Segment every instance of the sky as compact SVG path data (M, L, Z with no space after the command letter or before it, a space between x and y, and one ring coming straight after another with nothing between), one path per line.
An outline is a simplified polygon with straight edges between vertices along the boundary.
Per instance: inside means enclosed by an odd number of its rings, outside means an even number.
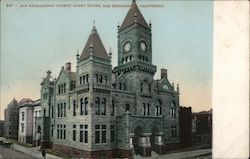
M52 76L57 77L61 68L67 62L71 62L73 71L75 69L77 48L80 53L83 49L92 28L93 20L107 52L111 46L113 55L112 60L113 67L117 65L117 23L121 24L129 8L127 7L112 7L115 4L131 4L131 1L104 1L39 1L27 0L25 1L4 1L1 5L1 35L0 84L1 88L0 95L0 120L4 118L4 110L8 104L14 98L19 101L23 98L30 98L35 100L40 98L40 84L42 80L46 75L47 70L52 70ZM212 107L211 102L212 81L213 15L213 1L147 1L137 0L137 3L147 23L151 20L152 24L152 48L153 62L157 67L155 78L160 78L160 72L159 71L162 67L168 69L168 78L170 82L179 83L180 87L180 105L185 106L191 106L193 112L208 110ZM72 7L79 4L96 4L101 7ZM140 7L140 5L149 5L151 4L157 4L162 7ZM46 7L31 7L32 4L48 5ZM104 7L102 6L111 4L111 7ZM65 4L72 5L66 8Z

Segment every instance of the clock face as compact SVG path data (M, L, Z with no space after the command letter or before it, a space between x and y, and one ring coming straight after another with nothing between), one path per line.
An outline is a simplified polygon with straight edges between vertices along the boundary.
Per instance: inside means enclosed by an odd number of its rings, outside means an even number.
M168 86L165 84L164 86L163 84L163 89L166 90L168 90Z
M140 45L140 47L142 51L146 51L147 47L145 42L141 42Z
M131 51L131 43L129 42L127 42L125 43L123 48L125 52L127 52Z

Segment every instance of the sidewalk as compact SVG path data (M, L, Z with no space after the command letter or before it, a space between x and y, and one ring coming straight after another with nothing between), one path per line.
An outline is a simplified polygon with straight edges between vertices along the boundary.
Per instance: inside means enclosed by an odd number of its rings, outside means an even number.
M212 154L212 149L203 149L199 150L196 150L180 152L170 153L172 154L159 155L154 152L152 152L151 157L148 158L153 159L179 159L192 158L197 157L202 155L211 154ZM142 159L144 158L139 155L135 156L134 155L134 159Z
M34 158L39 159L43 159L41 152L42 151L36 150L38 149L34 147L30 148L25 147L17 144L13 144L12 147L12 148L16 150L24 153ZM55 156L47 153L46 155L46 159L62 159L61 157Z

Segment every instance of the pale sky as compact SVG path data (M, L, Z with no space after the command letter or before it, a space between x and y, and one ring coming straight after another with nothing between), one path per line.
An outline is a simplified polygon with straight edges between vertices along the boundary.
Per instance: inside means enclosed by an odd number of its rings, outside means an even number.
M72 7L75 4L98 4L101 6L109 4L131 4L131 1L62 1L50 2L52 1L36 1L28 0L26 1L3 1L1 8L1 70L0 119L3 119L4 109L11 100L15 98L19 101L23 98L30 98L35 100L40 98L40 83L45 76L48 69L52 71L52 76L57 77L62 66L68 61L72 63L73 70L75 70L76 62L76 50L82 51L92 28L94 19L99 34L107 51L112 48L113 56L112 60L113 66L117 66L117 26L118 22L121 24L129 8L106 8L102 7L98 8L93 7L83 8ZM160 77L159 72L160 68L167 68L170 82L180 83L180 104L183 106L191 106L194 112L211 109L212 70L213 18L213 1L137 1L137 3L146 21L151 20L152 24L153 64L157 65L158 72L154 77ZM39 4L37 3L55 5L52 7L21 7L21 4ZM159 8L145 7L140 8L140 4L159 4L164 6ZM71 4L71 8L55 6L57 4ZM13 4L13 7L6 7L8 4Z

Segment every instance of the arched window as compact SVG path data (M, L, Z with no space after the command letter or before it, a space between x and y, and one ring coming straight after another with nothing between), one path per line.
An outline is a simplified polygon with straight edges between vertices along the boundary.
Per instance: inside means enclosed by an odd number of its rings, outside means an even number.
M88 98L86 97L84 102L85 104L84 109L85 115L88 115L88 109L87 111L88 105Z
M98 83L98 74L95 74L95 82Z
M155 104L155 116L159 116L162 115L162 104L160 100L161 99L158 99Z
M66 93L66 83L64 83L63 85L64 91L63 89L63 93Z
M126 63L129 62L128 59L128 57L126 57L126 61L125 59Z
M146 56L145 61L148 62L148 58Z
M172 119L176 118L176 106L174 101L171 105L171 118L174 118Z
M105 115L106 115L106 98L103 98L102 101L102 113L100 114Z
M88 84L88 78L89 78L87 73L86 77L86 81Z
M141 55L139 55L139 60L141 60Z
M80 82L79 80L81 86L82 82L82 77L80 77Z
M119 83L119 89L122 90L122 85L123 84Z
M122 60L123 65L125 62L124 57Z
M132 61L132 56L131 57L130 55L129 60Z
M150 94L151 92L151 84L148 84L148 90Z
M62 93L60 92L61 90L59 89L61 89L59 84L58 87L58 94Z
M103 81L103 77L104 76L100 75L99 82L102 83Z
M142 56L142 61L146 60L144 58L146 57Z
M124 82L123 87L124 85L124 90L126 90L126 84Z
M80 101L80 115L83 115L83 106L84 102L83 104L83 98L81 98Z
M57 117L60 117L60 104L58 102L57 113Z
M95 102L95 113L96 115L100 115L100 98L98 97L96 97Z
M83 83L85 83L85 74L83 77Z
M111 116L114 116L115 109L115 105L114 100L112 100L111 111Z

